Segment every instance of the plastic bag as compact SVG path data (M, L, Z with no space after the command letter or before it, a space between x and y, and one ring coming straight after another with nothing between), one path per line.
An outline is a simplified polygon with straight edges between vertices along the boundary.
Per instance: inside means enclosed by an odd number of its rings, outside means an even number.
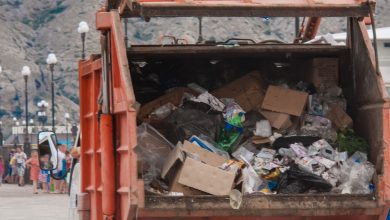
M249 165L242 170L243 179L242 190L243 194L250 194L258 191L259 187L262 183L263 182L260 178L255 171L252 166Z
M226 122L231 125L235 127L241 128L243 127L243 123L245 120L245 112L237 103L233 102L227 104L223 110L223 116Z
M356 162L351 166L348 181L344 182L336 189L343 194L367 194L371 193L371 191L370 187L372 178L375 171L374 165L369 162Z
M303 135L314 136L321 137L325 139L331 140L335 139L336 135L334 133L332 129L332 125L330 120L324 117L319 116L315 116L306 114L303 118L303 125L301 126L300 133Z
M267 120L261 120L258 122L256 122L256 130L253 132L255 136L266 137L270 137L272 134L272 128L270 122Z
M171 114L167 118L163 120L165 126L161 126L164 130L163 134L173 143L180 141L188 140L191 136L195 135L199 137L202 134L214 140L216 139L219 130L220 130L224 123L221 115L211 115L195 109L190 109L178 108Z
M223 128L220 133L217 142L219 150L220 149L229 152L233 149L239 144L241 135L241 131L240 133L236 128Z
M219 99L207 92L205 92L201 94L196 98L192 98L191 101L199 102L208 104L209 105L214 109L218 111L224 111L222 110L226 107L225 106Z
M160 176L163 165L168 155L175 146L171 143L155 129L147 123L143 123L137 127L137 141L138 143L135 149L135 151L142 162L143 172L145 176L144 180L145 184L149 184L153 182L156 178Z
M161 106L152 112L149 116L152 119L162 120L163 119L170 115L176 108L172 103L169 102Z
M310 190L315 190L319 192L328 192L332 189L332 185L322 178L322 177L300 169L295 165L290 167L290 169L281 176L278 189L278 192L283 194L304 193Z

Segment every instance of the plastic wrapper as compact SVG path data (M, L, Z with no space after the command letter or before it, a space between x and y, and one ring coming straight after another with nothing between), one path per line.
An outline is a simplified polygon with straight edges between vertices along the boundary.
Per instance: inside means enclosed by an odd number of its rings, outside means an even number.
M316 161L324 166L329 169L335 165L336 163L336 162L323 157L317 156L314 157L314 158Z
M318 116L322 116L326 115L327 111L328 111L328 107L324 100L317 94L313 94L315 95L309 95L308 102L308 113L311 115Z
M260 151L256 156L257 157L267 160L272 161L276 153L276 151L272 149L266 148L263 147Z
M307 155L307 149L303 146L301 144L295 143L296 144L291 144L290 147L294 152L297 156L297 157L301 158L302 157L306 157Z
M230 192L229 196L230 200L230 206L234 209L239 209L241 205L242 201L242 194L239 190L235 189L234 189Z
M256 122L256 130L253 132L255 136L266 137L270 137L272 134L272 128L270 122L267 120L261 120L258 122Z
M296 163L300 169L306 171L320 176L325 170L325 166L324 166L314 159L310 157L302 157L304 158L296 159Z
M236 151L232 153L232 156L238 160L241 160L243 156L244 157L246 161L250 162L252 161L254 157L254 153L245 148L246 147L240 146L242 147L239 147Z
M288 157L293 159L296 158L297 155L295 153L291 148L280 148L278 151L279 154L285 157Z
M223 116L226 122L231 125L235 127L241 128L243 127L243 123L245 120L245 112L237 103L233 102L227 104L223 110Z
M149 116L152 119L162 120L163 119L170 115L176 108L173 104L169 102L161 106L152 112Z
M226 159L230 159L230 158L229 154L225 151L219 149L215 146L218 146L213 140L206 136L202 134L200 134L200 137L194 136L193 136L188 140L191 142L211 152L213 152L218 154L221 156L225 157Z
M352 154L350 158L348 158L348 164L353 165L355 163L363 163L367 162L367 154L364 153L359 151L357 151L353 154Z
M248 165L250 166L245 167L242 171L243 178L242 191L244 195L247 194L251 194L258 191L259 187L263 182L260 178L255 171L252 166Z
M333 147L329 145L327 146L326 146L320 150L320 154L321 156L331 160L334 160L336 156L336 152L333 148Z
M229 152L233 149L239 144L241 135L241 132L237 131L237 129L233 128L234 129L228 128L229 129L223 128L225 129L222 129L219 135L219 137L217 141L218 147L219 148L222 150Z
M156 178L160 176L163 165L167 157L170 152L175 146L171 143L155 129L148 124L144 123L137 127L137 145L135 150L142 164L145 184L150 184L157 179Z
M350 171L349 180L338 187L338 190L343 194L367 194L371 193L371 191L370 187L372 178L375 171L374 165L369 162L364 162L366 163L356 163L352 166Z
M281 176L278 189L278 192L282 194L288 194L305 193L310 190L314 190L318 192L328 192L332 189L332 185L322 178L322 177L300 169L295 165L294 165L286 172Z
M305 115L303 118L302 127L301 125L300 133L303 135L314 136L321 137L326 139L331 140L335 139L337 135L332 129L332 125L330 120L321 116Z
M219 99L207 92L205 92L201 94L196 98L192 98L191 101L199 102L204 103L209 105L214 109L218 111L224 111L222 110L226 107L225 106Z

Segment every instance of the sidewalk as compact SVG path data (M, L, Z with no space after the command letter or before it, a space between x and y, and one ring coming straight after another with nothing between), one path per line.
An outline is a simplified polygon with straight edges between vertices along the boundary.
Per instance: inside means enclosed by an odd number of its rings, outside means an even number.
M0 187L0 213L1 219L8 220L26 220L30 219L49 220L68 220L68 213L69 199L68 195L62 194L46 194L42 193L36 194L32 194L32 185L27 185L23 187L19 187L15 184L3 184Z

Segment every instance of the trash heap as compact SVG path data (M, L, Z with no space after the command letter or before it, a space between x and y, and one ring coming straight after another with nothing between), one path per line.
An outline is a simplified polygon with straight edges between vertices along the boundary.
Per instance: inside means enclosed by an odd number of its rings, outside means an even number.
M141 106L138 112L139 125L137 129L138 143L136 149L139 159L139 171L145 182L146 192L167 195L229 195L234 198L248 194L283 194L316 193L367 194L374 192L372 178L375 171L374 166L367 159L368 145L365 140L354 133L352 119L346 112L347 106L342 89L337 86L338 78L314 76L305 82L289 85L264 80L259 72L251 72L211 92L194 83L185 88L175 88L159 98Z

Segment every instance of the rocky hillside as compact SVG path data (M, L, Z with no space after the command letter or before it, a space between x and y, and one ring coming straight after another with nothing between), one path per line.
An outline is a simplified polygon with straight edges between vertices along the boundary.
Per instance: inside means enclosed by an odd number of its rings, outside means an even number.
M45 61L48 53L53 52L57 55L58 61L54 74L56 93L57 120L63 124L63 116L65 112L71 113L72 119L78 122L78 89L77 62L80 56L81 40L76 30L79 22L83 20L88 21L93 31L95 13L100 6L99 0L0 0L0 64L3 68L0 78L0 119L7 125L12 124L12 117L24 118L24 82L20 72L23 65L28 65L33 71L28 83L30 114L34 119L36 112L36 103L43 98L50 103L50 73ZM214 39L218 41L223 41L232 37L250 38L259 41L270 39L277 39L285 41L291 41L294 34L294 18L204 18L203 23L203 38L208 39ZM161 35L172 35L186 39L191 43L195 42L198 37L198 20L193 18L178 19L170 18L168 19L153 19L148 23L140 19L129 19L129 33L130 43L137 44L156 43ZM389 0L380 0L377 7L377 23L379 27L390 25ZM345 31L346 26L346 20L333 18L324 20L320 33ZM96 30L87 34L87 55L98 51L98 34Z

